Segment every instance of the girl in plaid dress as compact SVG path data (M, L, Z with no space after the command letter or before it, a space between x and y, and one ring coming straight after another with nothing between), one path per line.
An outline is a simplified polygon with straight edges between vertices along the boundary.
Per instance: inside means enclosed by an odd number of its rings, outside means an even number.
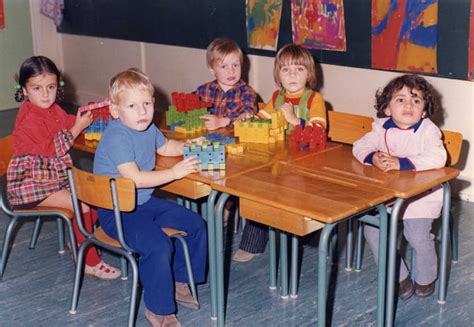
M7 171L7 194L10 204L14 210L29 209L38 206L61 207L73 211L66 171L66 167L73 164L69 153L75 139L92 121L92 113L88 112L76 116L67 114L55 101L62 100L64 93L59 71L55 64L48 58L40 56L28 58L21 66L19 73L19 79L15 96L16 101L22 102L17 116L13 133L13 148L14 152ZM86 263L85 274L102 279L109 280L118 278L121 274L120 270L105 263L98 254L95 248L91 246L86 253ZM92 230L92 226L96 219L95 212L83 204L84 222L87 229ZM79 244L85 240L74 219L73 224L75 236Z

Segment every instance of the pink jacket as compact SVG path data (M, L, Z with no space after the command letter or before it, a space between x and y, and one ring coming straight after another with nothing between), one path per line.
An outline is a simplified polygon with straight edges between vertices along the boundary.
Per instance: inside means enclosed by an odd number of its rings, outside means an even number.
M370 165L371 154L378 151L383 151L402 159L405 163L414 168L413 170L420 171L444 167L447 159L447 154L442 141L440 129L429 119L423 119L417 124L408 129L401 129L396 126L390 118L375 119L372 125L372 131L353 144L353 155L361 162ZM409 202L402 219L415 218L429 218L434 219L440 216L443 195L441 187L437 187L406 201Z

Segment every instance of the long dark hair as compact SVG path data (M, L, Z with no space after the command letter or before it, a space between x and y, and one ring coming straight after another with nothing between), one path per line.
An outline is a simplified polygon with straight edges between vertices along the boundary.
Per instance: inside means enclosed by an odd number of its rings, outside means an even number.
M46 57L42 56L34 56L25 60L22 64L19 71L18 78L18 88L15 93L15 100L18 102L22 102L25 97L23 93L23 89L26 85L27 81L32 77L43 74L52 74L56 75L58 83L58 88L56 96L56 101L61 102L64 98L64 90L60 83L61 78L61 74L59 70L53 61Z

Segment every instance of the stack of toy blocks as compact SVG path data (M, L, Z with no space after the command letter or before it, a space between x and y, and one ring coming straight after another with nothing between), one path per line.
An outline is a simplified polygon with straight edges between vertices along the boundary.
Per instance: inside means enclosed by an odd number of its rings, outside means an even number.
M231 144L227 144L225 145L226 151L227 153L231 154L242 155L245 149L245 144L237 144L233 143Z
M201 146L194 142L189 145L185 145L183 150L184 158L192 156L196 157L197 159L201 161L199 167L200 170L221 170L225 169L225 147L223 143L217 142L203 142Z
M314 126L307 126L303 129L301 125L297 125L292 131L290 135L290 150L305 150L309 148L311 150L319 148L320 149L324 149L326 146L327 136L325 130L321 127L316 125Z
M271 119L256 119L254 118L234 124L234 135L238 137L240 142L257 143L262 143L267 144L285 140L285 131L288 127L288 124L285 119L282 112L274 112Z
M106 100L99 102L91 102L87 105L83 106L78 109L81 113L87 111L92 111L93 118L93 122L83 131L84 135L85 143L87 146L95 148L100 140L108 124L112 119L109 108L110 101Z
M166 121L170 129L182 133L189 134L201 132L205 131L204 122L200 117L207 114L207 107L213 106L212 104L200 101L199 96L197 95L174 92L171 95L173 104L168 107L168 111L166 113Z

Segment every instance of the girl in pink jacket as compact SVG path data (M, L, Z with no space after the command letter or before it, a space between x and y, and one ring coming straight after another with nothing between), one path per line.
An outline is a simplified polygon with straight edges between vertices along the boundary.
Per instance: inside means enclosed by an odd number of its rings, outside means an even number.
M445 165L447 156L441 137L441 131L429 118L435 111L437 104L433 87L422 77L415 75L404 75L394 79L381 91L376 93L376 103L377 117L372 126L372 131L353 144L353 155L362 163L375 166L385 172L393 170L408 170L419 171L440 168ZM419 297L425 297L431 295L434 291L437 274L437 258L434 241L434 236L431 232L432 221L440 216L443 196L439 186L408 201L403 215L404 236L415 252L415 261L414 265L415 283L412 283L406 264L401 259L400 275L399 296L402 300L406 300L414 294ZM364 234L376 260L378 252L378 229L366 224Z

